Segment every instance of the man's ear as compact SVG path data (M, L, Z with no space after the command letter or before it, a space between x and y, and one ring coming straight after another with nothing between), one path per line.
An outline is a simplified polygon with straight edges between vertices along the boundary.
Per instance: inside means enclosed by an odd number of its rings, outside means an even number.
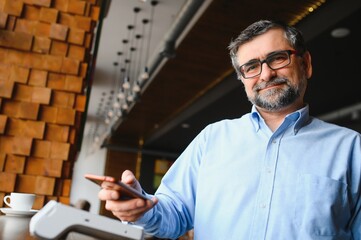
M309 79L310 79L312 75L312 67L311 56L309 51L306 51L303 56L303 66L308 80Z

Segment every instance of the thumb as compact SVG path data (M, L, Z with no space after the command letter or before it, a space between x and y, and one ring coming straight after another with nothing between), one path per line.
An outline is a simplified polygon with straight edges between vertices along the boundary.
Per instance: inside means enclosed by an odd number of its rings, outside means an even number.
M139 191L141 191L142 188L141 188L140 184L136 178L132 171L128 170L125 170L122 174L121 180L122 182L127 184L131 186Z

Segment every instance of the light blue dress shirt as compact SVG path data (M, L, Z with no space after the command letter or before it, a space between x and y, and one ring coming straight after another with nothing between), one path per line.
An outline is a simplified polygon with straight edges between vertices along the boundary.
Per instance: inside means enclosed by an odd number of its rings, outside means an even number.
M355 131L324 122L309 116L309 108L307 107L288 115L276 131L272 133L254 106L251 112L238 119L221 121L207 126L191 143L176 161L164 177L156 193L159 203L142 217L137 223L143 226L147 232L163 238L176 238L194 227L194 235L196 240L248 240L307 240L311 239L334 240L361 239L360 189L361 177L361 135Z

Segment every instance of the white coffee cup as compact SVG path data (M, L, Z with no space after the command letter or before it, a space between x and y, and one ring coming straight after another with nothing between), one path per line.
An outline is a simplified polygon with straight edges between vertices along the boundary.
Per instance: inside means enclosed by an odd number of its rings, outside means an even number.
M4 197L4 203L8 206L15 210L27 211L31 210L35 199L35 194L23 193L18 193L12 192L11 194Z

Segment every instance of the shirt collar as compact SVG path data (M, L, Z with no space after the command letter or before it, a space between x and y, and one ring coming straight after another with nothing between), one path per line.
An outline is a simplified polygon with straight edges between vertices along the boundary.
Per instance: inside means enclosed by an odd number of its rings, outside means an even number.
M306 106L294 112L287 115L285 119L285 121L293 121L293 126L292 124L294 134L297 134L300 129L304 126L308 124L310 118L309 113L309 106L307 103ZM260 121L264 122L264 120L259 113L255 105L252 106L251 115L251 120L253 125L255 129L255 131L259 131L261 127Z

